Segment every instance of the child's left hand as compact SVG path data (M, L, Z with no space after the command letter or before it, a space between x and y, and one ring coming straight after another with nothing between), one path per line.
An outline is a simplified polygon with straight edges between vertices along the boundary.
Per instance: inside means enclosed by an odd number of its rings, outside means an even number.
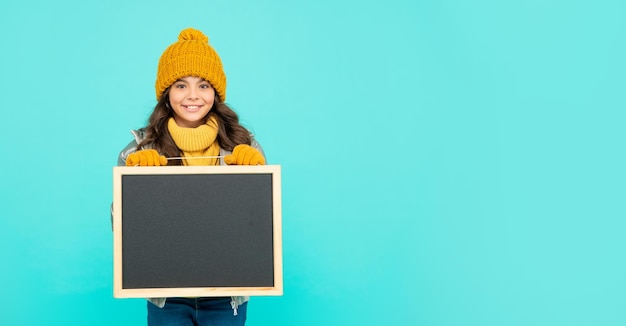
M224 158L225 163L231 165L265 165L265 159L260 151L246 144L239 144L233 149L232 154L228 155Z

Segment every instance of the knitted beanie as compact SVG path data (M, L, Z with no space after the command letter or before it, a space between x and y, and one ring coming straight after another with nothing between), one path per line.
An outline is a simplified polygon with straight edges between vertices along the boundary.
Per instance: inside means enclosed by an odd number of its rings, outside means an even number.
M209 82L223 101L226 99L226 78L220 58L217 53L208 43L208 37L198 30L192 28L188 28L180 32L178 37L178 41L170 45L164 52L160 58L157 71L156 86L156 96L158 101L164 91L169 87L177 80L183 77L192 76L203 78Z

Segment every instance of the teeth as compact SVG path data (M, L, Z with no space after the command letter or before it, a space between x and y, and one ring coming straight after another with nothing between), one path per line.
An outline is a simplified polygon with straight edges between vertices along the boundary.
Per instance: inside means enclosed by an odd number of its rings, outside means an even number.
M185 106L189 109L196 109L200 107L196 105L191 105L193 106Z

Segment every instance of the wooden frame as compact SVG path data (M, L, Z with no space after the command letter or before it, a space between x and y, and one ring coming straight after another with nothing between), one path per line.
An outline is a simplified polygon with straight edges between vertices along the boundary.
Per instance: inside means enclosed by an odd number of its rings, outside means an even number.
M256 295L283 295L282 264L282 248L281 173L279 165L257 166L176 166L154 167L113 167L113 236L114 298L245 296ZM200 267L193 265L178 266L177 257L187 254L187 249L178 250L169 248L172 243L185 242L193 238L201 239L192 246L180 248L202 248L200 253L181 261L195 261ZM218 223L203 228L191 224L168 241L172 227L190 221L173 220L172 215L184 219L190 216L205 223ZM195 275L202 281L180 281L180 285L171 277L163 285L159 279L164 270L172 270L172 275ZM215 215L213 207L221 207L224 212L242 210L234 215L251 215L246 220L232 221ZM229 266L243 275L230 278L233 273L225 272L224 280L211 280L212 275L221 274L205 271L224 268L220 266ZM167 213L161 213L181 201L175 198L189 198L190 202L201 202L192 212L186 211L187 207L173 208ZM226 192L221 199L208 196L202 191L187 190L187 184L202 190L220 188L219 193ZM237 235L232 238L235 249L221 248L222 243L232 240L220 241L219 236L232 231ZM270 248L250 259L238 257L257 247ZM224 198L237 197L241 192L245 198L235 203L222 203ZM171 260L156 267L151 263L171 254ZM231 257L240 259L232 263L210 264ZM212 240L218 238L209 248L203 248L206 239ZM240 240L239 234L250 234L250 241ZM242 203L251 207L245 208L234 207ZM222 230L211 234L201 230ZM260 262L248 265L248 261L256 261L258 256ZM146 257L147 264L139 263ZM168 245L161 245L160 241L166 241ZM243 264L245 271L238 271ZM154 191L157 187L165 190Z

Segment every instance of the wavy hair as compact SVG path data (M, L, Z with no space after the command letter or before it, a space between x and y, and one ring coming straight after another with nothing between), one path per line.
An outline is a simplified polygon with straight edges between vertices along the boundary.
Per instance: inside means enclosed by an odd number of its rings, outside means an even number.
M149 144L160 153L168 157L175 157L182 156L182 152L176 145L169 132L167 125L169 118L173 116L173 111L169 105L169 94L170 88L167 88L156 105L148 120L148 124L145 128L146 137L136 146L138 150ZM231 152L236 145L243 144L251 145L251 139L250 132L240 124L238 114L222 101L216 92L213 106L207 115L203 119L207 119L209 114L214 114L218 123L218 131L217 140L220 147ZM167 165L181 165L183 160L170 160Z

